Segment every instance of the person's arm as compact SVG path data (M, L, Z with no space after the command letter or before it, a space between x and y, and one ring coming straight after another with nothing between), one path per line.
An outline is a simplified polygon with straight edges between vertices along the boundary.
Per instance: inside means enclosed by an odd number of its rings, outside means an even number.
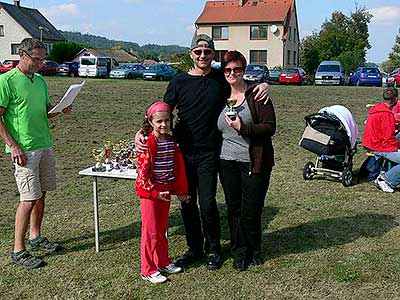
M5 107L0 107L0 135L4 142L10 147L11 153L11 160L21 166L27 165L26 164L26 158L24 154L22 149L20 147L11 136L8 131L3 121L3 115L5 111Z
M239 134L255 138L270 137L274 135L276 130L276 118L274 108L271 100L266 103L259 102L255 104L257 112L259 123L256 124L252 123L247 125L243 123L239 130Z

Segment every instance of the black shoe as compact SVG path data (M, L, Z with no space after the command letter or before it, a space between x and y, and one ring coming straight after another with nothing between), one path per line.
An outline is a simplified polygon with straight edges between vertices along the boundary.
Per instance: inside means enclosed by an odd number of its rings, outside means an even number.
M253 259L251 264L256 266L263 265L263 262L261 258L257 257L253 258Z
M233 263L233 268L236 270L242 272L240 271L245 271L247 267L246 265L246 261L243 259L235 259Z
M190 250L187 251L187 252L180 257L179 257L175 263L176 266L181 267L186 267L190 265L203 258L205 254L201 253L197 253Z
M206 261L206 265L208 270L215 270L220 268L221 266L221 255L215 252L210 252L212 253L207 254Z

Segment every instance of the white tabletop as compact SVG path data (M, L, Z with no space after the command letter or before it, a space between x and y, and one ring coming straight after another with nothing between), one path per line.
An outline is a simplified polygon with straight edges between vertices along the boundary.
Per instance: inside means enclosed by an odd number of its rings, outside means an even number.
M110 171L98 172L92 170L93 167L89 167L79 172L79 175L86 176L98 177L126 179L135 180L137 177L137 170L135 169L126 169L116 170L114 169Z

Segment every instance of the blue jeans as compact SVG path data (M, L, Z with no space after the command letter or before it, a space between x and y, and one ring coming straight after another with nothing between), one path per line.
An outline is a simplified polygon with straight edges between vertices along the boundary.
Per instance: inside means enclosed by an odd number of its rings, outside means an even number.
M390 186L395 187L400 184L400 150L393 152L384 152L372 151L373 154L383 157L389 160L398 164L392 168L384 174L384 178L385 180Z

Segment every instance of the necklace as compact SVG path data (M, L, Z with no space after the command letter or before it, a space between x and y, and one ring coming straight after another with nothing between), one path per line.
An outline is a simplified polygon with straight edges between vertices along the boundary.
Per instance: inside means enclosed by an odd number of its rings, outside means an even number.
M31 82L32 84L34 81L33 82L34 74L29 75L25 73L17 66L17 69L28 78Z

